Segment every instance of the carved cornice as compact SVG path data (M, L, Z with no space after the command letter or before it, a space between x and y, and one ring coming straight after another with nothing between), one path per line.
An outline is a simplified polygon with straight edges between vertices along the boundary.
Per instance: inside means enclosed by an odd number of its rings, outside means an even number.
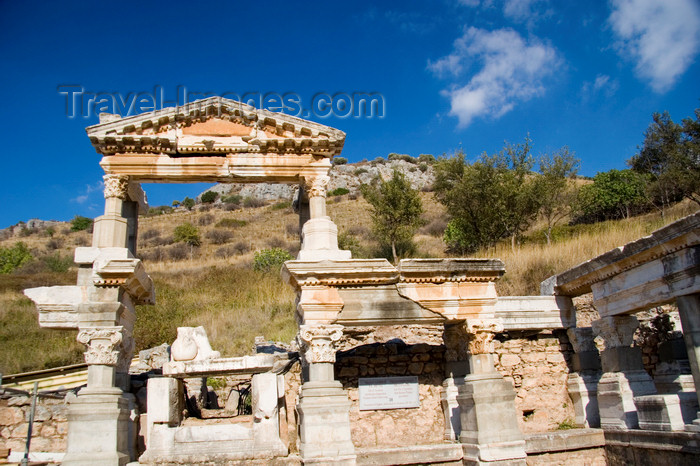
M282 268L282 276L292 287L298 290L304 287L327 286L339 287L387 284L398 283L398 271L386 259L351 259L349 260L325 261L286 261Z
M116 258L95 262L95 269L96 275L93 280L94 285L99 287L120 286L124 288L134 300L136 304L151 304L155 301L153 282L149 275L146 273L145 268L139 259L131 258L122 259Z
M124 327L121 326L110 327L84 328L80 330L77 337L77 341L87 346L87 350L83 353L87 364L95 364L113 366L118 364L122 350L122 342L125 336Z
M343 325L301 325L299 328L299 338L305 350L304 355L308 363L335 363L336 357L335 355L336 351L335 346L342 336Z
M126 200L128 196L129 184L129 177L125 175L116 175L108 174L103 176L104 184L104 195L105 199L112 198L118 198L124 200Z
M281 113L276 113L220 97L210 97L178 107L173 107L124 118L119 118L86 128L88 135L97 152L106 155L125 153L181 154L278 153L314 154L330 158L341 153L346 133L330 127ZM204 122L213 118L250 128L243 136L223 137L216 134L202 137L183 137L183 129L197 123Z
M700 213L696 213L655 231L651 235L618 247L555 276L554 289L556 294L571 296L576 296L590 292L592 285L606 280L619 274L686 248L697 247L700 243Z
M400 261L398 268L401 282L412 283L429 283L462 282L492 282L497 280L506 272L503 262L497 259L405 259Z

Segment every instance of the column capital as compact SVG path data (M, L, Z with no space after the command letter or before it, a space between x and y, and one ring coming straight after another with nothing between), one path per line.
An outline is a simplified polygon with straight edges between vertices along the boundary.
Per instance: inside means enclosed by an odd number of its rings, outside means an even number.
M335 344L342 336L343 325L301 325L299 328L299 337L305 349L305 358L308 363L335 363Z
M118 198L125 201L128 195L129 181L129 176L124 175L107 174L103 176L104 184L104 195L105 199L114 198Z
M631 347L634 342L634 334L639 325L637 318L633 316L614 316L610 317L604 317L592 322L592 328L594 333L603 339L606 349L622 347Z
M496 320L476 319L468 319L465 323L465 327L468 337L468 347L469 353L473 355L478 354L489 354L494 352L493 340L497 332L502 332L504 328L502 323Z
M583 327L579 328L567 328L567 334L569 341L572 346L575 353L581 353L583 352L598 351L594 340L595 336L592 327Z
M327 188L331 178L327 175L321 175L311 178L304 178L304 189L308 194L309 198L318 197L326 198Z
M84 353L86 363L90 365L95 364L112 366L116 366L119 362L119 357L122 350L122 343L125 337L125 330L123 326L115 326L113 327L106 327L84 328L80 329L77 337L77 341L87 346L87 350Z

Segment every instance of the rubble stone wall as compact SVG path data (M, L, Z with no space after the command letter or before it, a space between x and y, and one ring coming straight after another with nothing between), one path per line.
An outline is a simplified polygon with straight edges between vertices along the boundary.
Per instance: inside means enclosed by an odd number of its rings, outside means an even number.
M519 425L523 433L529 433L551 431L573 422L574 416L573 404L568 394L567 381L573 351L564 331L556 331L551 333L544 332L533 335L513 333L509 335L499 335L495 342L495 350L498 357L496 365L497 369L505 378L513 383L516 393L516 410L520 413Z
M65 452L67 436L67 405L64 399L43 398L39 397L37 401L32 432L31 451L38 452ZM24 453L31 407L31 396L16 396L8 399L0 399L0 447Z
M361 346L337 354L335 367L336 377L348 391L349 397L352 403L350 414L352 438L356 447L399 446L442 443L444 434L444 421L440 398L442 384L444 377L444 346L423 343L408 345L402 341L392 341L385 343L375 343ZM358 377L408 376L414 375L418 377L420 404L420 408L360 411L359 404Z

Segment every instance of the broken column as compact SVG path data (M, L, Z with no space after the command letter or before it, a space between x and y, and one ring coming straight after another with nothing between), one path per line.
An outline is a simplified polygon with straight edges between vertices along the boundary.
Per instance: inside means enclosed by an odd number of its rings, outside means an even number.
M327 187L331 177L327 175L318 175L304 178L304 194L308 196L309 212L309 220L304 223L302 230L302 246L297 258L298 260L309 261L332 260L344 260L352 258L350 251L338 249L338 228L326 213L326 203Z
M349 412L351 403L340 382L334 379L335 345L342 336L342 325L301 325L299 332L305 365L303 372L304 380L297 409L300 429L300 444L299 451L304 464L329 464L355 464L355 452L351 437Z
M469 369L470 373L464 379L464 384L459 387L458 400L461 412L461 426L460 441L463 446L465 464L525 464L526 455L524 438L518 427L515 405L515 392L512 385L495 369L493 340L496 333L503 330L503 324L496 320L467 319L465 329L468 335Z
M597 396L597 387L601 377L601 365L599 353L594 341L593 329L589 327L567 329L567 335L574 350L572 365L573 371L569 373L567 382L568 390L574 404L576 426L586 428L600 427L600 417Z
M134 349L133 330L136 304L153 304L153 285L140 260L134 257L136 210L133 206L143 203L143 193L137 184L130 183L128 177L105 175L105 215L96 218L92 248L76 248L75 261L79 265L77 285L73 287L49 287L25 290L25 294L35 301L45 317L39 324L57 328L78 328L78 341L86 346L85 360L88 365L88 384L68 406L68 443L63 465L123 465L135 459L136 423L137 415L133 394L128 393L129 379L128 370ZM45 316L56 312L55 318Z
M637 409L634 402L634 397L656 394L656 389L652 379L643 367L641 349L633 346L633 335L639 324L635 316L615 316L613 317L604 317L592 323L593 331L603 339L605 348L601 355L603 374L598 384L598 401L601 427L611 429L634 429L639 427Z

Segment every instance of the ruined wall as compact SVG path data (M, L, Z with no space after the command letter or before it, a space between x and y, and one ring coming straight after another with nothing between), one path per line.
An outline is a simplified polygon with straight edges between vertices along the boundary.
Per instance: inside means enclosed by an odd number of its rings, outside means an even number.
M567 392L567 379L573 351L564 331L557 331L528 335L522 333L512 333L508 335L499 335L495 342L495 349L498 356L496 366L506 379L513 383L516 393L516 410L520 414L519 425L523 433L542 432L555 430L563 424L573 422L574 416L573 404Z
M64 399L40 398L37 401L32 434L31 451L36 452L65 452L67 436L67 405ZM24 452L31 407L31 396L15 396L8 399L0 399L0 448L8 448L13 451Z
M366 328L349 329L341 342L342 350L336 354L335 375L347 391L352 404L350 412L351 427L353 443L359 448L381 446L398 446L443 443L444 421L441 405L440 396L444 374L444 363L443 326L418 326L404 325L380 327L376 329ZM359 410L358 378L363 377L407 376L414 375L418 377L419 386L420 408L364 411Z

